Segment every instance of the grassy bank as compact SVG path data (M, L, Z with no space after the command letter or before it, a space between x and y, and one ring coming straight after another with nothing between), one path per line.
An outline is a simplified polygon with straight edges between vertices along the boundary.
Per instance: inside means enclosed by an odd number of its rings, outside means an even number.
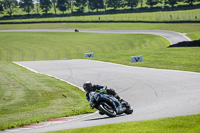
M97 21L101 22L106 21L152 21L156 22L169 21L197 21L197 23L200 19L200 9L194 9L196 10L176 11L169 11L159 12L161 11L155 12L136 13L123 13L119 14L101 15L94 15L80 16L76 16L58 17L38 18L16 19L6 20L0 20L0 22L33 22L52 21Z
M117 63L121 64L155 68L170 69L182 70L189 71L200 72L200 56L199 47L181 48L167 48L170 44L167 40L159 36L151 35L112 34L83 33L49 33L41 32L39 33L0 33L1 39L2 37L0 44L1 48L0 49L1 53L0 60L7 61L35 60L59 60L65 58L71 59L80 58L78 59L84 58L84 53L93 52L95 53L95 60L99 60L104 61ZM137 56L142 55L144 59L144 63L130 63L130 56Z
M0 121L0 130L15 127L21 126L47 120L54 118L67 116L85 113L91 112L90 108L89 108L87 100L85 98L85 94L77 88L57 79L49 77L44 75L33 73L28 70L10 62L0 61Z
M66 16L64 17L55 17L51 16L44 18L33 18L19 19L4 20L0 20L0 22L33 22L52 21L103 21L101 22L106 21L153 21L158 22L169 21L197 21L197 23L200 19L200 9L194 9L192 10L184 10L172 11L165 11L141 12L143 13L139 12L136 11L132 13L117 13L119 14L111 13L113 14L86 15L81 14L77 16L64 15Z
M101 133L103 132L108 133L199 133L200 129L200 124L199 126L200 120L200 115L192 115L190 116L183 116L171 118L166 118L162 119L145 121L135 122L130 122L115 124L113 124L98 126L83 128L67 130L52 132L48 132L51 133L86 133L90 132Z
M196 40L200 39L200 23L191 23L177 24L173 24L167 23L169 24L155 23L56 23L50 24L47 23L43 24L10 24L0 25L0 30L22 29L76 29L74 28L81 29L98 29L117 30L169 30L178 32L183 33L187 33L187 37L188 35L191 39Z

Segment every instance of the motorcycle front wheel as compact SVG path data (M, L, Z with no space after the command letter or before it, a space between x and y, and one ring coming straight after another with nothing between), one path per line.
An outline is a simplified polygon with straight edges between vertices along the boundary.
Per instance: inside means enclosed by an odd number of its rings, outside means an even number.
M115 117L116 115L116 113L113 108L106 103L105 102L101 102L98 107L99 111L111 117Z
M123 112L127 114L132 114L133 112L133 108L131 107L130 107L126 108L127 109Z

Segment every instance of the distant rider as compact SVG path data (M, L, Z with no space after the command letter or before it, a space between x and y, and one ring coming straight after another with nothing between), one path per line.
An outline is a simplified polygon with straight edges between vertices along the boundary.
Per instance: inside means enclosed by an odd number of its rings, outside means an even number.
M112 89L104 89L104 87L100 85L91 85L93 84L89 81L88 81L84 83L83 86L83 87L86 92L86 100L87 98L88 102L90 102L90 104L91 108L93 104L90 100L89 93L92 92L100 92L100 91L104 93L105 94L113 95L117 100L121 102L123 99L121 99L117 93ZM121 106L120 104L116 109L117 113L122 113L123 111L122 107ZM100 112L99 112L100 114L102 113Z

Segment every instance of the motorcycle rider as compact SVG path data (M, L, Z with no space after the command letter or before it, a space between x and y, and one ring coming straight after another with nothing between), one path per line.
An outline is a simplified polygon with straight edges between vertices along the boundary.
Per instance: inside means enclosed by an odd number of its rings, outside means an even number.
M90 100L89 93L92 92L100 92L106 94L112 95L120 102L124 99L120 98L118 94L112 89L104 89L104 87L100 85L91 85L93 84L89 81L88 81L84 83L83 86L83 87L86 92L86 100L87 98L88 102L90 102L90 104L91 108L93 104L92 100L91 102ZM121 105L119 105L116 109L116 110L118 114L123 113L123 110ZM100 112L99 112L100 114L102 113Z

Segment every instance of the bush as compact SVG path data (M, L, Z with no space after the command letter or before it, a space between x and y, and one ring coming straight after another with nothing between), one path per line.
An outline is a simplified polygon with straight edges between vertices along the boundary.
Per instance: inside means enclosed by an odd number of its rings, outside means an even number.
M178 44L171 45L168 47L200 47L200 40L197 40L193 41L185 41L177 43Z

